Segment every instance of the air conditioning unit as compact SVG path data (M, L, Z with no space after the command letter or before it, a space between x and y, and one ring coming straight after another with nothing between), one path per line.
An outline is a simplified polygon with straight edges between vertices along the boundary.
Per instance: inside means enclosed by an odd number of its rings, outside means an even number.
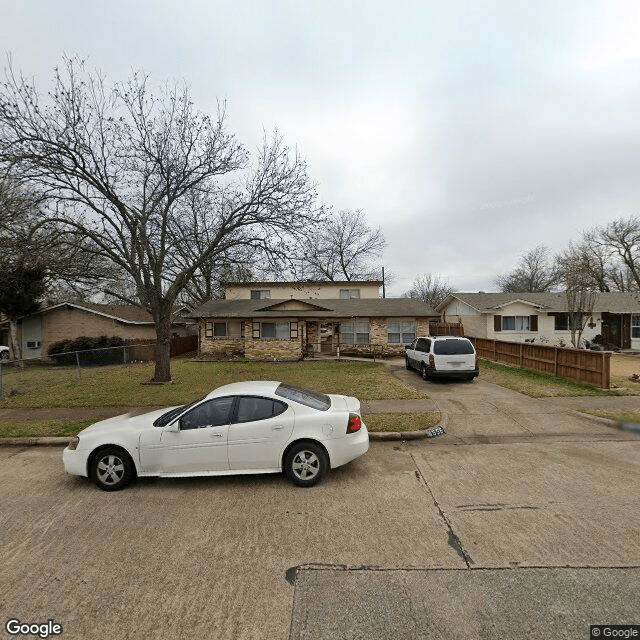
M41 341L37 340L33 340L35 341L27 341L26 346L27 344L27 348L33 349L37 349L41 347Z

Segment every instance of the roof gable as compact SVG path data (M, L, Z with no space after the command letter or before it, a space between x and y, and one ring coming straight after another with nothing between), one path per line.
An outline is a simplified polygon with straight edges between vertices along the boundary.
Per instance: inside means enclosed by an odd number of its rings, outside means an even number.
M289 299L291 300L280 301L255 310L256 311L303 311L331 311L329 309L310 302L297 299Z

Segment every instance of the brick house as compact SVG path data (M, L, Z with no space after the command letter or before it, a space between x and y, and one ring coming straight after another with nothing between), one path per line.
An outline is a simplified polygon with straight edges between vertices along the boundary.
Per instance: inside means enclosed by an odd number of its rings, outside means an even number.
M117 336L126 340L139 341L156 340L155 326L151 314L144 309L131 305L79 303L66 302L46 307L30 315L20 319L18 325L18 338L21 342L23 358L37 358L45 355L52 344L61 340L83 337ZM186 319L177 314L172 325L172 331L175 337L187 335L188 331Z
M223 360L232 357L244 357L250 360L298 360L305 356L320 353L330 355L404 355L404 345L412 341L416 335L428 334L430 320L438 320L438 315L423 302L407 298L377 298L381 281L353 282L327 282L311 281L299 283L261 282L257 283L227 284L227 299L208 301L192 312L189 317L197 319L199 328L199 355Z

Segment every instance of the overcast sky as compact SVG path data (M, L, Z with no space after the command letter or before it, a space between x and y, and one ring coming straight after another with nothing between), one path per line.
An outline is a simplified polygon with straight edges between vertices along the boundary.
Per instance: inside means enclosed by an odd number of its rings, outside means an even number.
M418 273L439 273L460 291L495 290L494 277L512 269L521 254L541 242L558 251L587 227L640 213L640 1L540 0L391 1L309 0L275 1L197 0L0 0L3 50L12 54L14 65L45 88L63 53L80 54L116 81L134 69L145 69L156 81L185 80L199 108L214 113L217 99L227 99L230 125L247 148L256 149L264 132L278 127L288 144L305 155L323 201L338 209L363 209L371 225L382 227L389 245L379 264L398 275L387 294L401 295Z

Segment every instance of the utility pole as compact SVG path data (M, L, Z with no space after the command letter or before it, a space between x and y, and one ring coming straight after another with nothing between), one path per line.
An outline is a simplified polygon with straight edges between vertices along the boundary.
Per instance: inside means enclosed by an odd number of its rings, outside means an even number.
M382 268L382 297L383 299L386 298L385 281L385 269L383 265Z

